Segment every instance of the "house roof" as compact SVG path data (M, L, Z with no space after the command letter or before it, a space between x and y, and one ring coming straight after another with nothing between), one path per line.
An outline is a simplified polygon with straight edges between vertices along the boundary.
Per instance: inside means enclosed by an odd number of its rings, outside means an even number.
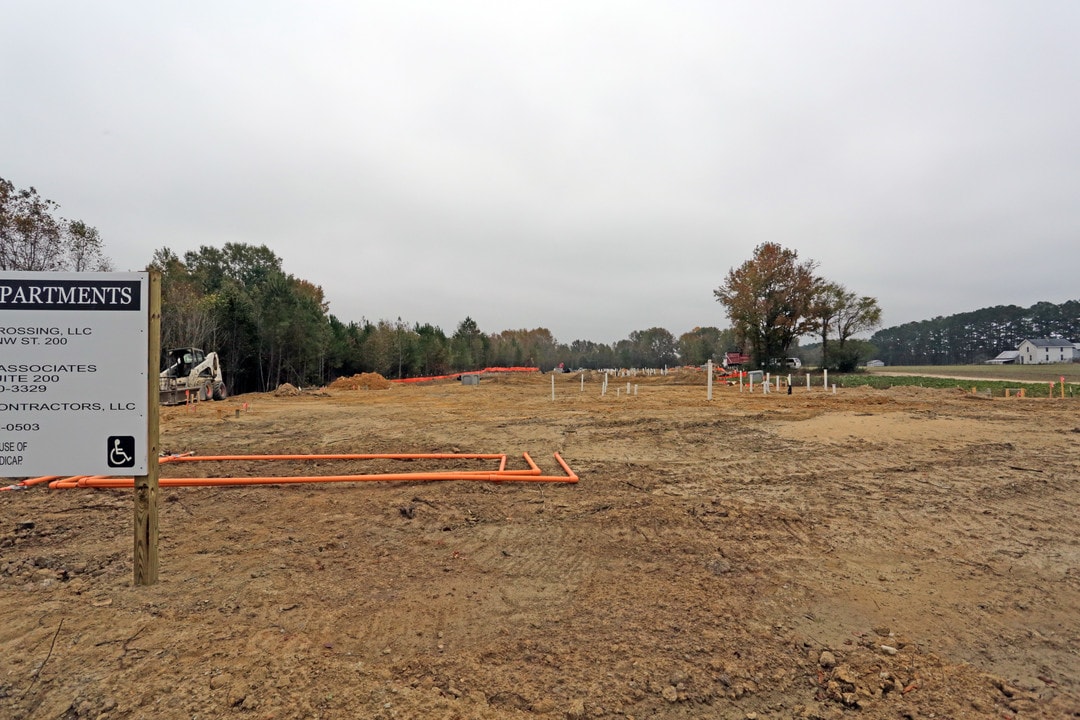
M1037 347L1075 347L1074 343L1058 338L1045 338L1041 339L1027 339L1023 342L1028 342Z
M985 362L988 364L1014 364L1020 359L1020 352L1017 350L1008 350L1000 353L995 357Z

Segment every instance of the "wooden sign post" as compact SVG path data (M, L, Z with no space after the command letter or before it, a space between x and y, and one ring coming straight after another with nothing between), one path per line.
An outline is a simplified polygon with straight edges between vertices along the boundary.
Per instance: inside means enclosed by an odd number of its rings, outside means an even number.
M159 369L161 352L160 335L161 303L161 272L150 270L149 275L148 349L147 370L147 472L145 476L134 475L134 582L138 587L157 583L159 565L158 552L159 436L160 402Z

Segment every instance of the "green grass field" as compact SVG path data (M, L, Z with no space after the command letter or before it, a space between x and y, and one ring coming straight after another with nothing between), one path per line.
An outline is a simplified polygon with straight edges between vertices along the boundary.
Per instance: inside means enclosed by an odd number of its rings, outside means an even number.
M1058 383L1063 376L1066 384L1065 397L1080 397L1080 363L1047 365L968 365L938 366L900 366L873 368L861 373L838 376L836 380L837 384L844 387L865 386L884 388L895 386L915 386L950 389L955 388L969 390L974 387L981 391L990 391L993 396L1003 396L1006 389L1024 388L1027 397L1048 397L1050 382ZM1055 398L1061 395L1061 387L1055 384L1054 391Z

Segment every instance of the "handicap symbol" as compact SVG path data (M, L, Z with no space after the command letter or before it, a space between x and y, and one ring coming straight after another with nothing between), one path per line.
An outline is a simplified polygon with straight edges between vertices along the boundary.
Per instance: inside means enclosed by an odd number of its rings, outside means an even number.
M133 467L135 463L134 453L135 441L134 436L110 436L108 439L108 467Z

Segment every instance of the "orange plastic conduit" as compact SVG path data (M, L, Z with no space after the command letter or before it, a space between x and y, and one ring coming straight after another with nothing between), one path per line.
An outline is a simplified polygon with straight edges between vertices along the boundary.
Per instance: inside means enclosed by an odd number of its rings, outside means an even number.
M538 475L542 472L527 454L522 453L531 468L524 470L505 470L506 454L416 453L374 454L298 455L244 455L194 456L193 451L177 455L172 455L161 458L159 464L174 462L225 461L234 460L243 461L309 459L460 459L500 459L499 472L509 475ZM73 476L65 478L58 476L41 477L28 482L32 484L49 481L49 489L62 489L80 487L87 487L86 481L93 479L95 487L112 486L106 481L119 480L122 486L130 480L98 475L96 476ZM485 474L491 471L461 471Z
M497 472L520 475L538 475L542 472L527 453L522 454L531 468L525 470L506 470L507 454L453 453L386 453L364 454L323 454L297 455L289 454L267 455L232 455L196 456L189 453L182 456L169 456L168 462L238 461L321 460L358 460L381 459L403 460L424 459L496 459L500 460ZM484 471L461 471L465 472L486 472Z
M293 476L193 478L159 478L159 486L166 487L230 486L316 483L331 482L353 482L394 481L398 482L478 480L492 482L549 482L576 483L580 480L557 451L553 456L567 475L551 476L524 473L539 469L526 452L522 454L530 466L530 471L456 471L313 476ZM97 476L75 476L51 482L49 488L60 489L82 487L105 488L133 488L133 479ZM261 456L239 456L257 459Z
M540 475L541 470L526 452L522 456L530 467L523 470L506 470L507 454L451 453L401 453L353 454L281 455L238 455L196 456L191 452L182 454L167 456L160 459L159 463L215 461L306 460L346 459L500 459L498 473L509 476ZM76 476L65 478L50 476L35 479L27 483L34 484L49 481L49 489L62 489L91 486L98 487L113 486L105 481L118 479L105 476ZM462 474L487 474L491 471L477 470L479 471L457 471ZM121 478L121 487L126 486L127 480ZM93 485L86 485L89 478L94 481Z
M188 455L180 457L170 457L171 462L229 461L238 460L242 461L257 460L348 460L393 459L399 460L412 459L500 459L505 458L506 454L446 453L377 453L375 454L281 454L259 455Z
M6 487L0 488L0 491L5 490L20 490L40 484L45 483L50 483L50 489L54 482L64 480L63 476L42 476L27 479ZM187 456L193 455L194 451L189 451L185 453L166 456L159 459L159 464L171 462Z
M59 478L61 476L41 476L43 477L29 478L5 487L0 487L0 491L20 490L39 484L53 481Z

